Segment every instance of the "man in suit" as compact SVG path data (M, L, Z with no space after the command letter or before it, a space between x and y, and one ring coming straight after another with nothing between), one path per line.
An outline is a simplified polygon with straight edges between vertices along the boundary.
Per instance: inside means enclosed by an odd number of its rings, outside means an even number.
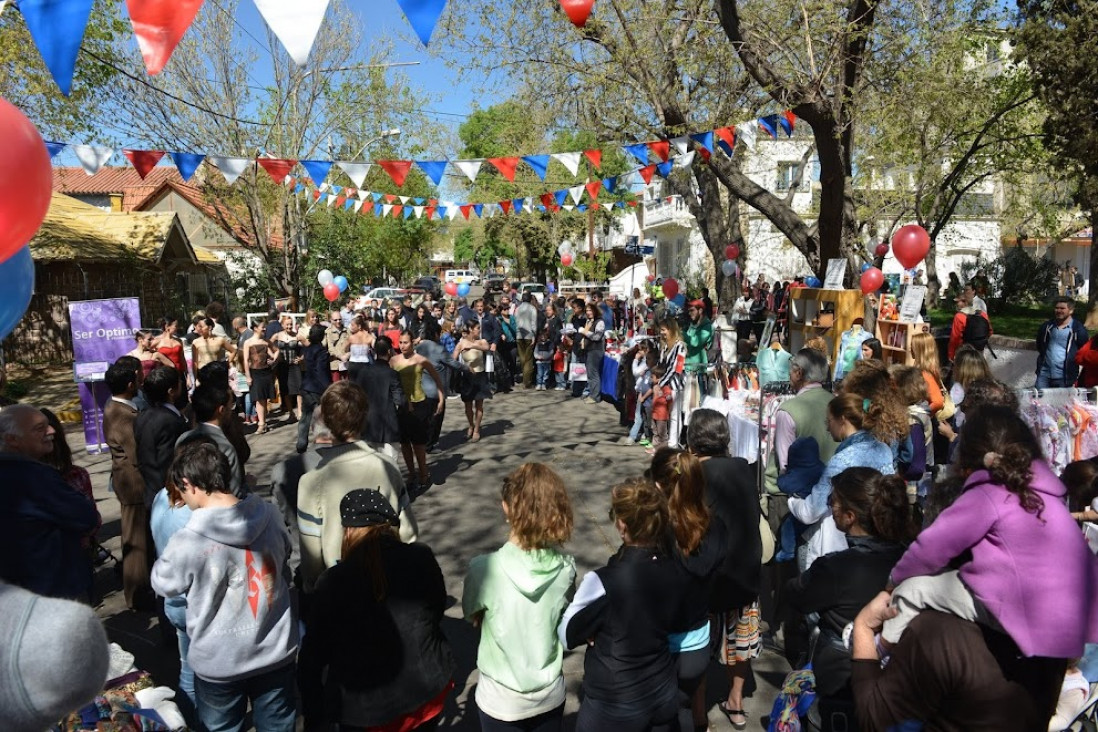
M211 440L226 457L231 468L230 492L239 499L245 497L248 491L244 481L243 465L239 459L237 452L221 427L222 414L235 400L231 391L203 380L192 395L192 403L197 424L195 428L183 433L176 442L176 448L196 437L205 437Z
M181 390L179 375L175 369L161 366L154 369L144 381L144 391L152 407L136 415L135 431L138 466L145 483L145 503L149 510L156 493L164 486L166 474L174 456L175 446L178 439L189 427L189 422L174 405Z
M398 375L388 366L393 352L393 344L387 336L379 336L374 344L375 362L362 367L356 376L357 383L366 391L368 408L362 438L371 447L397 461L399 453L397 445L401 439L396 411L403 405L405 398Z
M105 380L112 396L104 408L103 426L105 438L111 453L111 479L114 491L121 507L122 574L125 602L130 609L151 610L155 605L150 583L150 570L152 561L145 493L145 481L139 469L135 432L135 426L138 410L133 401L138 389L137 374L126 364L114 364L106 371Z

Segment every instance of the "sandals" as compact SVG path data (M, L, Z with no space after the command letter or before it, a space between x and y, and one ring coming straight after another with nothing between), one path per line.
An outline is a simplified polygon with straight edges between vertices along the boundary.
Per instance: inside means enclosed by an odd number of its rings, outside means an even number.
M473 432L471 437L470 438L470 442L478 442L481 438L481 436L479 432Z
M747 720L745 712L741 709L733 709L728 706L727 701L720 701L717 708L727 717L729 721L736 730L743 730L747 728ZM739 723L733 720L733 715L737 715L743 717L744 721Z
M269 429L268 425L264 423L258 426L256 433L259 434L263 434L268 433Z

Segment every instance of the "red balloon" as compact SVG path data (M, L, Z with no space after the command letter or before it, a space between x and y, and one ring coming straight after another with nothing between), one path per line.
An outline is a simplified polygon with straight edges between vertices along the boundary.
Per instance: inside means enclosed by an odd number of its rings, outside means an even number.
M875 254L877 258L882 258L886 256L889 250L888 244L884 243L881 243L876 246L875 250Z
M867 295L877 291L883 284L884 280L884 276L881 270L875 267L871 267L862 273L860 281L860 288L863 294Z
M667 299L672 299L680 292L679 284L674 278L666 278L663 282L662 288L664 294Z
M339 287L334 282L324 286L323 291L324 296L329 302L333 302L340 296Z
M923 260L929 251L930 245L930 240L926 231L920 226L912 224L900 228L894 235L892 241L892 249L896 258L905 269L914 269L919 262Z
M456 282L447 282L444 287L444 292L452 297L457 295L458 288Z
M570 253L566 253L561 256L560 261L562 266L567 267L571 266L574 260L574 256Z
M656 279L655 275L650 274L646 276L646 281L649 283L653 283Z
M593 7L593 0L560 0L561 7L575 26L582 28L585 24L591 14Z
M729 244L725 249L725 256L726 260L734 260L738 258L740 254L740 248L735 244Z
M52 174L50 156L37 129L18 108L0 97L0 128L3 132L4 143L0 147L0 262L4 262L26 245L36 232L44 219L50 204L52 188Z

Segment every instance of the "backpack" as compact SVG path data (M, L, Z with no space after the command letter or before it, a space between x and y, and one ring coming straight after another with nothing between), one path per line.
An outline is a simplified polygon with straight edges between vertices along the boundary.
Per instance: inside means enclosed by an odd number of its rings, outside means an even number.
M973 313L967 315L962 337L962 343L967 344L972 346L982 353L987 346L991 331L989 321L980 313Z

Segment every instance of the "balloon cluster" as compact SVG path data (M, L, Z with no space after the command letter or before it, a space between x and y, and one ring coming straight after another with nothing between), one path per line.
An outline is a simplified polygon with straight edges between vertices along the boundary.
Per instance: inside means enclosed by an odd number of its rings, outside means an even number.
M574 262L574 254L572 250L572 246L570 242L566 240L561 243L558 247L558 253L560 257L560 263L562 267L570 267Z
M346 277L342 275L334 276L331 271L327 269L323 269L317 273L318 284L322 286L324 296L329 302L333 302L338 298L340 294L347 290L349 283Z
M52 188L52 172L49 153L38 131L22 112L0 97L0 130L4 130L4 143L0 148L0 281L5 284L0 290L0 338L6 337L20 321L29 305L34 286L34 263L28 244L45 218L50 203Z
M721 265L721 270L724 275L728 277L734 277L739 271L738 265L736 261L740 254L740 248L735 244L730 244L725 249L726 260Z
M446 283L443 289L446 294L452 297L457 296L464 297L468 295L470 291L470 285L466 283L459 284L451 281Z

